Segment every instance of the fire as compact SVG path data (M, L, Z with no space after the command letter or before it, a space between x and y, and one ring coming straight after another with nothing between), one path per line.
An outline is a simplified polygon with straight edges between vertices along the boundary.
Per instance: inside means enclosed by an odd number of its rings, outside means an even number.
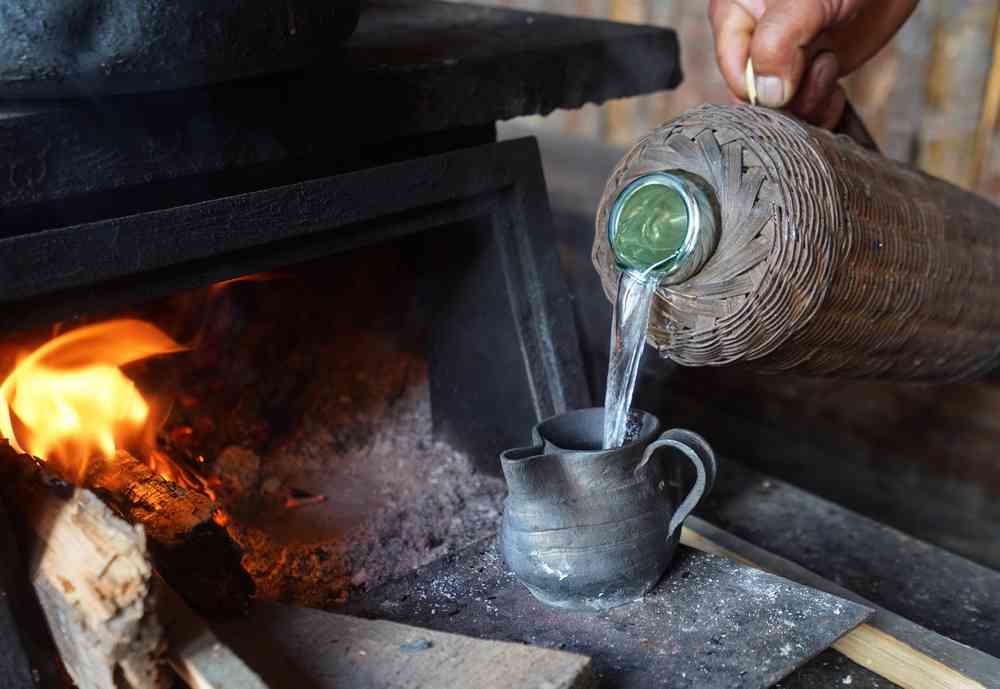
M22 359L0 386L0 433L14 449L54 463L66 473L82 477L89 462L95 459L112 459L119 448L136 447L144 444L151 451L153 434L150 404L132 381L122 371L120 367L152 356L180 351L184 348L152 324L135 319L118 319L79 328L55 337Z

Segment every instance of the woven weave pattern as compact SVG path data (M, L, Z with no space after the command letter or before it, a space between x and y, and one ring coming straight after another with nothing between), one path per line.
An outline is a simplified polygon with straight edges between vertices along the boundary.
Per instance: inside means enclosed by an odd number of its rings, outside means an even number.
M718 248L700 272L684 283L658 289L647 338L666 357L687 366L747 363L760 370L793 370L804 374L924 380L947 380L973 376L993 366L1000 348L1000 209L983 199L864 150L848 140L802 124L774 111L746 106L703 106L655 130L632 149L610 177L599 212L593 258L610 299L617 286L617 270L606 239L607 213L619 191L635 177L654 170L681 169L702 176L717 193L722 231Z

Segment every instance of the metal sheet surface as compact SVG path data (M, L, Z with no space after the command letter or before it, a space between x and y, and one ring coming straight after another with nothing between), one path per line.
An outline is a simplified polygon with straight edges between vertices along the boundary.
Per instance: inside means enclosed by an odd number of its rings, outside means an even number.
M609 689L711 687L767 688L830 646L833 641L872 615L869 608L721 558L681 547L665 579L641 601L598 614L571 612L549 608L536 601L505 567L491 542L449 557L370 593L367 597L347 606L350 613L486 638L517 641L566 650L591 656L600 686Z

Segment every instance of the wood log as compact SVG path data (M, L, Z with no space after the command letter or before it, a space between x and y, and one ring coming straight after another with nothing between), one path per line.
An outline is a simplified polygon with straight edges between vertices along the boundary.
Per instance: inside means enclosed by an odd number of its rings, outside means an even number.
M164 657L163 633L156 611L156 592L143 529L124 522L91 491L37 481L19 481L7 486L18 521L25 535L30 577L64 666L79 689L166 689L170 680Z
M194 609L207 616L244 612L254 591L253 581L241 565L242 551L222 526L215 522L215 507L207 496L161 477L147 465L126 452L120 450L112 461L94 461L88 468L84 483L97 492L130 523L143 525L156 568L164 578Z
M876 609L876 614L868 623L860 625L836 641L833 648L853 661L905 689L1000 689L1000 660L923 628L791 562L729 534L696 517L689 517L682 531L681 542L690 547L738 561L742 563L863 604Z

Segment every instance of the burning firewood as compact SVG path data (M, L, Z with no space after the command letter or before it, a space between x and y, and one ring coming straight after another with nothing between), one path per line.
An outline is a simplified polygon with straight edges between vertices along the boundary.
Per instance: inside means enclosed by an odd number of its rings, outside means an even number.
M219 523L213 494L204 480L160 453L155 437L169 403L145 396L122 368L155 356L180 352L186 349L153 324L131 319L119 319L81 327L58 335L21 359L0 385L0 475L0 488L12 497L33 559L32 580L67 672L81 689L165 689L169 681L165 666L165 642L156 599L170 591L153 573L154 567L195 609L210 614L244 611L255 586L241 564L242 552ZM202 644L173 643L171 661L196 689L202 689L214 671L204 665L219 660L214 648L206 655ZM174 597L164 612L173 621L183 605ZM120 449L137 447L145 462Z
M161 477L146 464L124 451L118 451L113 459L90 462L80 484L90 488L130 524L143 526L156 569L196 610L211 617L245 611L254 590L253 581L241 565L242 551L223 527L217 523L214 505L208 496ZM6 445L0 448L0 463L11 476L9 482L15 491L38 490L39 486L51 486L61 482L44 463L16 453Z
M254 590L254 583L241 565L242 551L216 519L215 509L211 499L204 494L161 477L147 465L126 452L120 450L112 460L97 460L88 467L84 484L96 491L130 523L144 526L154 561L161 575L198 611L211 616L244 611Z
M132 319L118 319L81 327L58 335L22 358L0 385L0 435L9 443L0 462L34 472L36 479L52 472L70 483L93 489L131 524L143 524L158 571L198 610L207 614L244 610L253 591L253 582L241 566L242 552L222 527L213 520L216 511L210 498L195 488L206 488L196 477L159 454L154 441L156 426L155 402L144 396L122 367L153 357L183 351L184 347L150 323ZM123 451L122 447L141 447L156 468Z

